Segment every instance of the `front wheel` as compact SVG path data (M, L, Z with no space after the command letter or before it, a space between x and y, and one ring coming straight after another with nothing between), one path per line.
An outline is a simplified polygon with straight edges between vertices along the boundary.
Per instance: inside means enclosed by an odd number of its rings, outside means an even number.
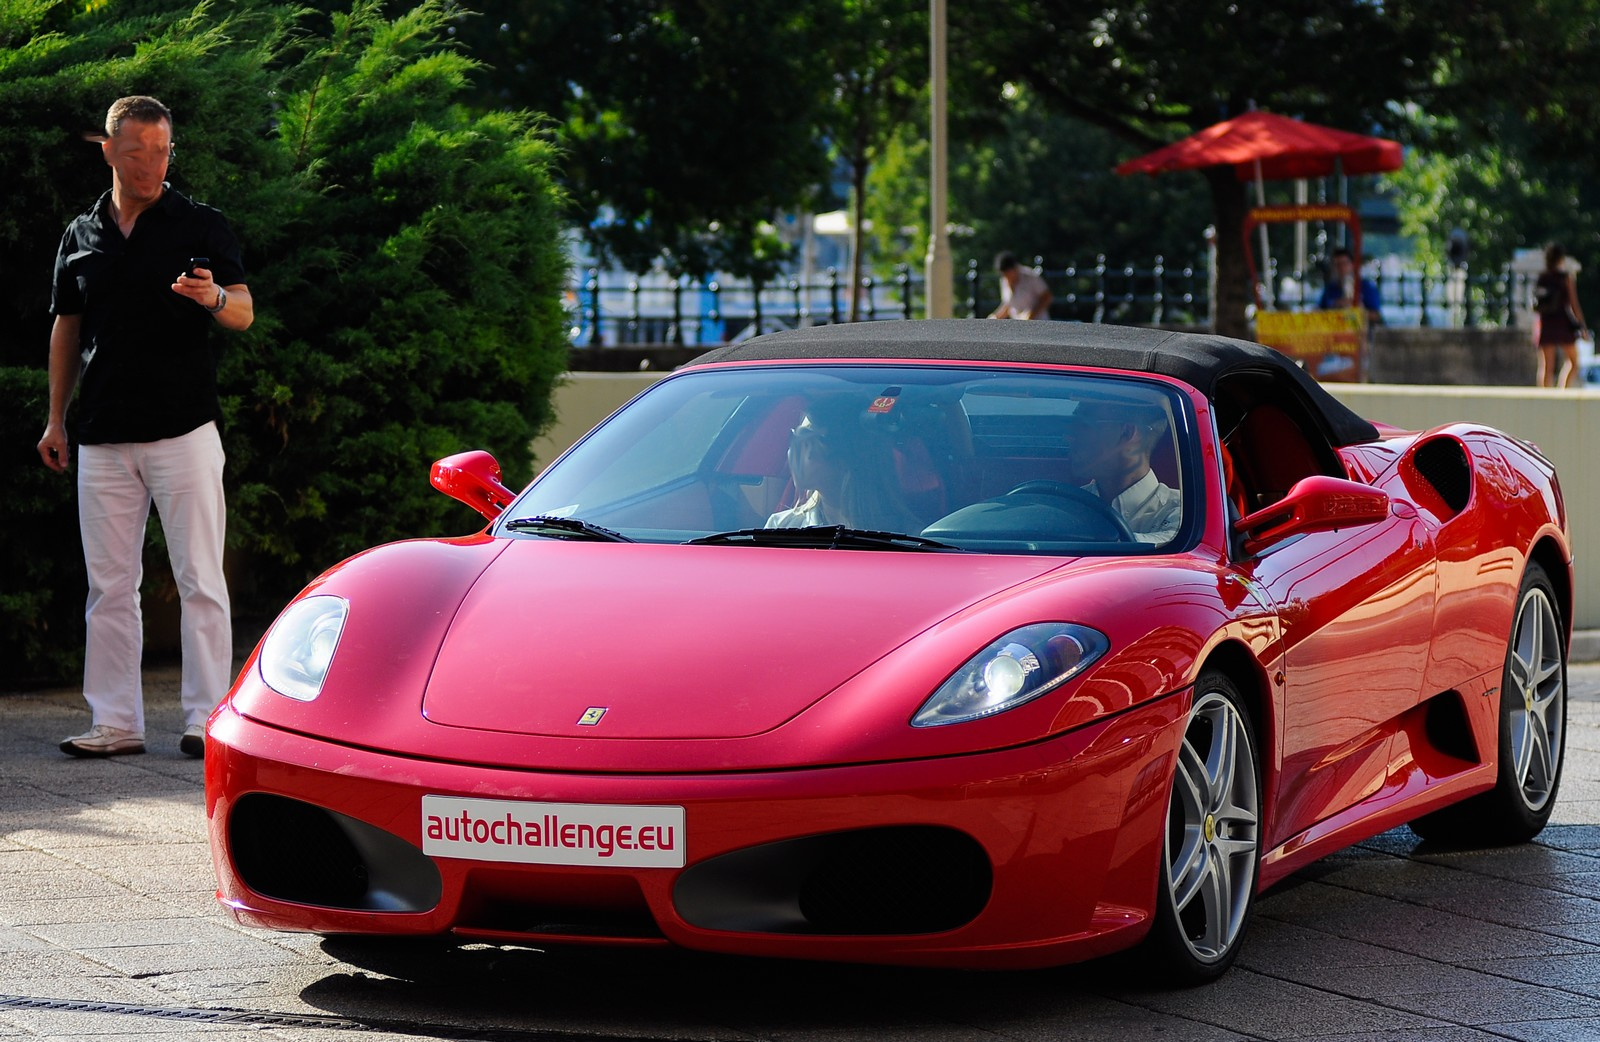
M1411 822L1411 830L1424 839L1459 846L1507 845L1529 841L1544 828L1554 808L1564 753L1567 693L1567 642L1552 583L1542 567L1530 562L1520 589L1501 682L1497 782L1494 789Z
M1207 672L1199 678L1179 752L1168 812L1155 922L1147 944L1164 965L1168 979L1181 984L1201 983L1219 977L1235 959L1254 903L1260 851L1260 764L1250 717L1236 686L1224 675Z

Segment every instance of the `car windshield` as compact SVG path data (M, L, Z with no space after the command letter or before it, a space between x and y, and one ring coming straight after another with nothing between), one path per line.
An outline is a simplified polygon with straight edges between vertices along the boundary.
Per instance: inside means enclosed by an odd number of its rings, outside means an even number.
M875 363L770 365L703 369L675 375L649 389L595 430L549 469L506 511L497 531L529 538L552 538L599 531L631 541L929 552L1126 555L1172 548L1189 537L1197 480L1187 402L1172 386L1154 380L1078 372ZM581 521L558 531L548 519Z

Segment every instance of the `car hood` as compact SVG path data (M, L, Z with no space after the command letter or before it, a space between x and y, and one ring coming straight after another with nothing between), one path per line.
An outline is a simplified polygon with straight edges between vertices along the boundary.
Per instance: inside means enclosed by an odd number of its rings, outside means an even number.
M916 553L600 544L518 539L483 570L450 622L426 684L422 714L435 726L517 735L598 739L727 739L758 735L779 727L901 645L967 607L1062 565L1060 559Z

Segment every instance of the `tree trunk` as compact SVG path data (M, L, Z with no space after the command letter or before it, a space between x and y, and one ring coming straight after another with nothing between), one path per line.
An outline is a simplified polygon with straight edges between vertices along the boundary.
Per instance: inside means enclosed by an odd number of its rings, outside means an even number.
M860 302L862 283L864 228L864 198L868 167L867 161L862 158L852 162L852 215L850 225L850 288L849 321L853 323L860 320Z
M1248 340L1253 338L1247 311L1254 298L1242 234L1247 208L1246 185L1238 180L1232 165L1211 167L1204 170L1211 192L1216 240L1216 307L1212 319L1212 330L1218 334Z

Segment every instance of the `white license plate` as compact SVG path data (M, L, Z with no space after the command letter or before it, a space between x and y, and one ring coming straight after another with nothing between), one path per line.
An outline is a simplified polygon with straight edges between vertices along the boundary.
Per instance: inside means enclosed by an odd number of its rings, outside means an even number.
M423 850L428 855L493 862L562 865L679 868L685 864L685 813L683 807L545 803L424 795L421 807Z

